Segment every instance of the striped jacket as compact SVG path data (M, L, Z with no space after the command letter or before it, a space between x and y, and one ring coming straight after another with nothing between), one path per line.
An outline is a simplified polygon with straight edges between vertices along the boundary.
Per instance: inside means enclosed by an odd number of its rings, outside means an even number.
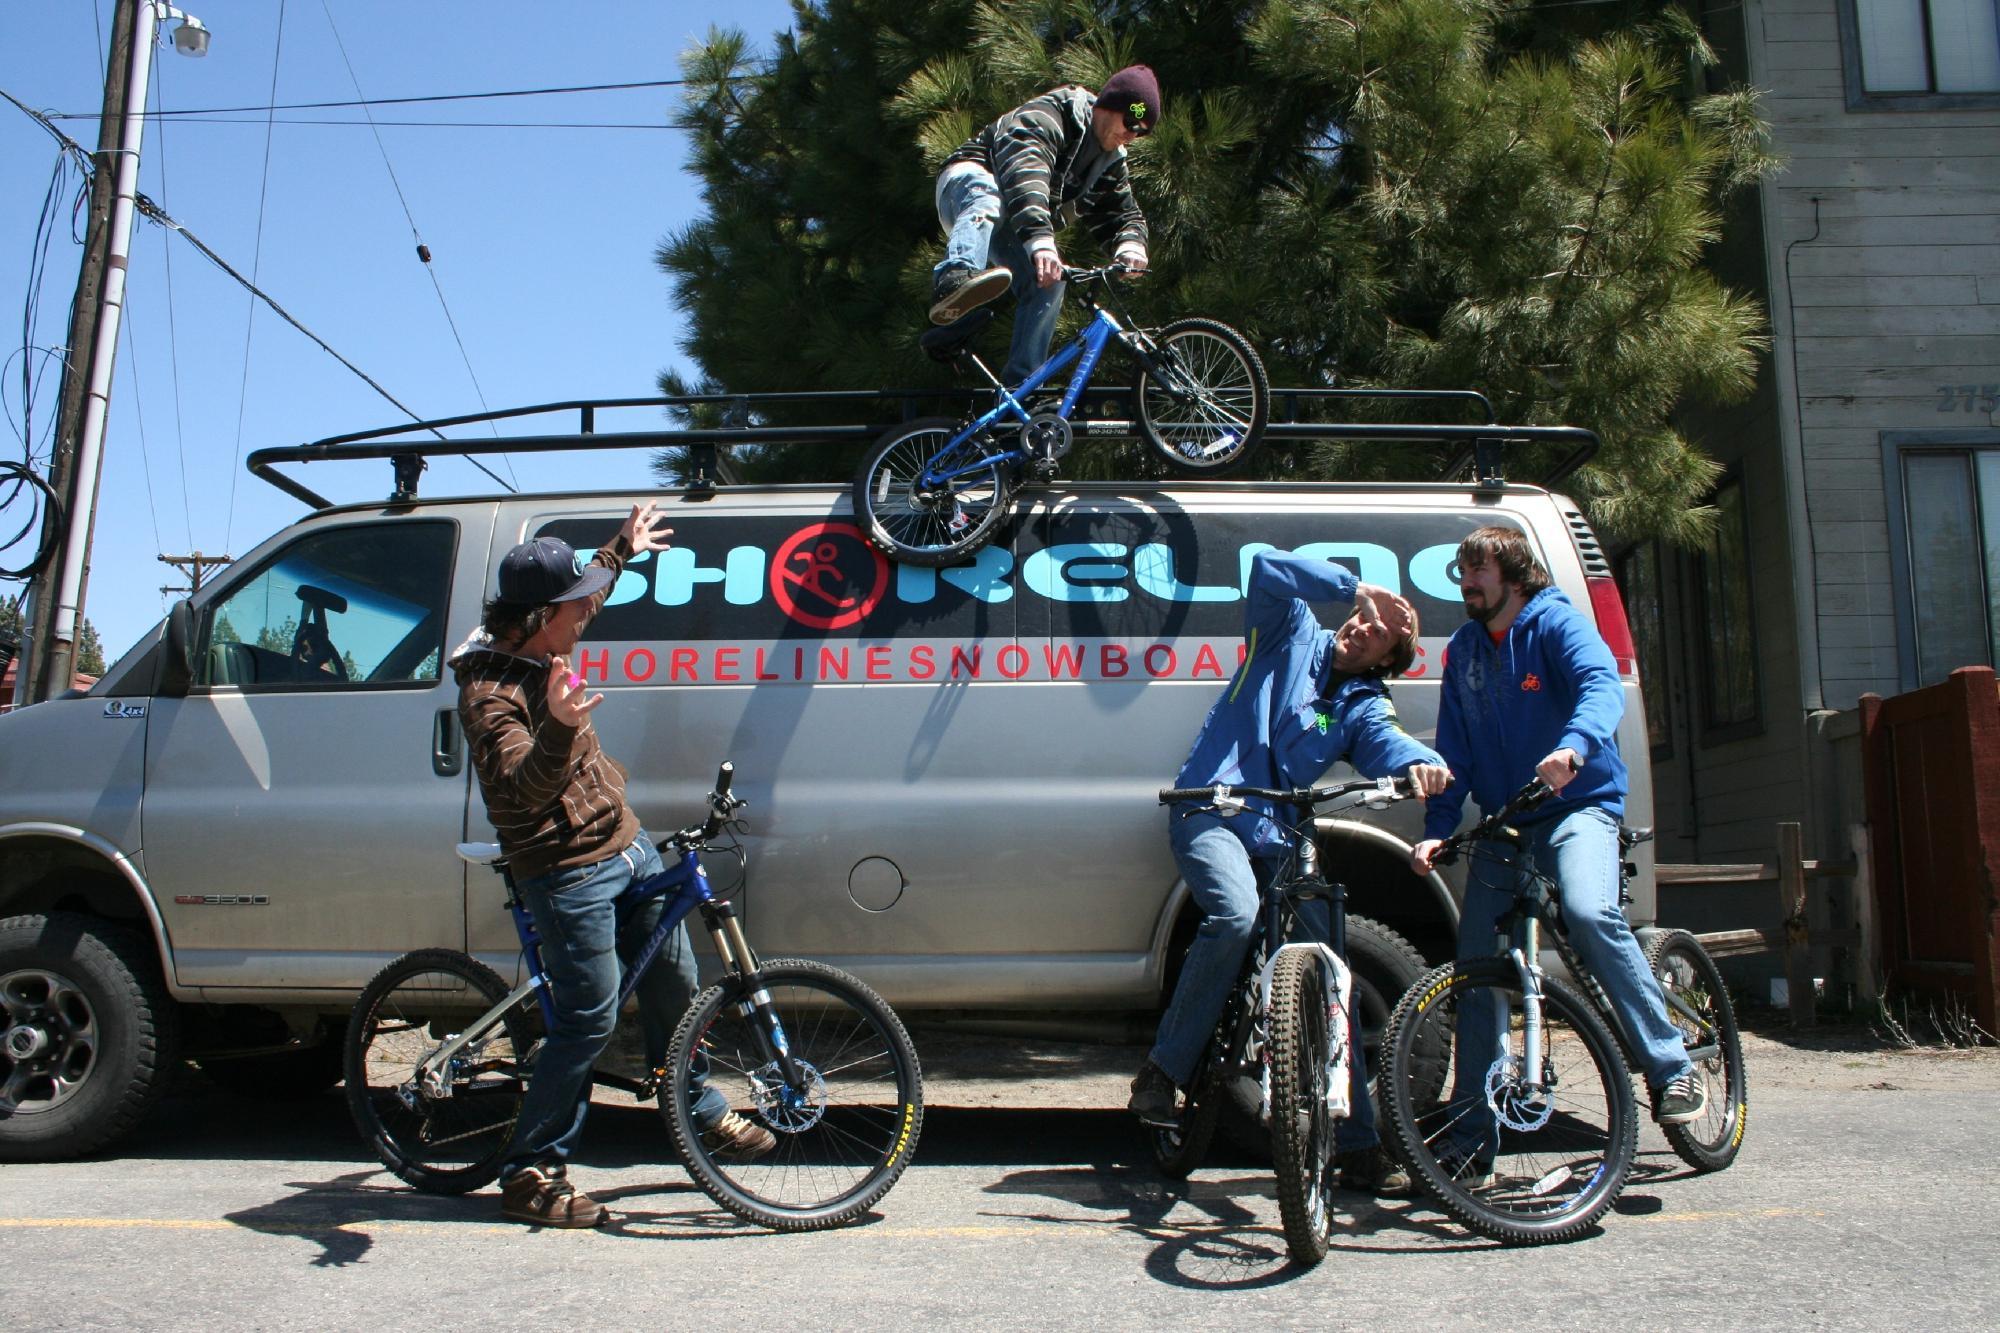
M1071 84L1034 98L979 131L948 158L946 164L974 161L991 170L1001 191L1005 221L1014 227L1028 252L1053 248L1056 229L1079 216L1107 251L1146 250L1148 227L1131 191L1124 149L1105 152L1092 131L1093 91Z
M451 663L460 687L459 712L488 813L516 879L532 878L556 870L594 863L625 849L641 829L625 798L627 771L603 752L588 715L575 730L551 718L546 702L548 662L502 652L480 631L452 654ZM596 554L592 562L612 569L613 582L590 598L589 617L600 611L630 551L622 536Z

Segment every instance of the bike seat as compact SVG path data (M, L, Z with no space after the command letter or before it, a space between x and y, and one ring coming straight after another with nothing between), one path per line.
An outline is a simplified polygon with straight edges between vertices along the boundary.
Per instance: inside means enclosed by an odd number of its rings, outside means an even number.
M463 860L473 865L490 865L502 859L503 854L500 845L496 842L462 842L455 845L456 854Z
M1620 845L1622 850L1628 851L1636 846L1652 840L1655 831L1652 827L1634 828L1620 827Z
M995 310L988 306L976 309L950 324L930 329L920 336L919 345L930 358L941 363L952 363L963 354L967 346L996 316Z

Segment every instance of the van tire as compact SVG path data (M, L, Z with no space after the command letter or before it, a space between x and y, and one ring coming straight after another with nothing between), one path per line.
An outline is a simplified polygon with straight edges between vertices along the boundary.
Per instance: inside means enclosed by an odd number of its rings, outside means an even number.
M1370 1092L1375 1098L1379 1125L1383 1106L1377 1081L1380 1071L1379 1055L1388 1020L1404 992L1428 971L1428 965L1413 945L1396 930L1365 916L1348 915L1346 926L1347 960L1351 969L1367 1055Z
M59 912L0 919L0 1145L0 1161L46 1161L70 1158L96 1151L134 1129L164 1088L177 1062L179 1013L167 995L150 942L130 928L83 914Z

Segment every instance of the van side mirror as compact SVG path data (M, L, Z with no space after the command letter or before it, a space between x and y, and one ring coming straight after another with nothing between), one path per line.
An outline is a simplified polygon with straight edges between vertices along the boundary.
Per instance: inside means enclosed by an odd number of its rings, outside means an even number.
M183 599L171 606L165 621L154 693L156 697L178 698L186 696L192 682L193 670L194 611L189 600Z

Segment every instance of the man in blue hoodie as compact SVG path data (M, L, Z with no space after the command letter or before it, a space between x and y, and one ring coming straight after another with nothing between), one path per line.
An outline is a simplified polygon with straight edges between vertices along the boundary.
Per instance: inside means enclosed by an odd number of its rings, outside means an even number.
M1658 1123L1683 1123L1700 1117L1706 1098L1619 905L1619 832L1628 784L1615 733L1624 709L1622 685L1611 652L1593 625L1551 582L1520 530L1487 526L1468 535L1457 550L1461 593L1470 620L1451 637L1444 663L1436 741L1453 774L1451 784L1428 802L1424 839L1413 848L1412 868L1428 874L1441 841L1456 828L1468 789L1484 814L1500 809L1514 792L1538 775L1557 793L1516 822L1525 839L1521 854L1558 885L1569 939L1635 1037ZM1493 954L1497 920L1513 905L1515 877L1511 850L1492 843L1469 866L1457 952L1461 960ZM1475 1014L1469 1001L1459 1013L1457 1098L1484 1107L1483 1079L1498 1050L1498 1014ZM1465 1174L1482 1177L1490 1168L1493 1124L1489 1113L1457 1142Z
M1407 773L1424 796L1442 791L1449 777L1437 755L1401 729L1385 680L1410 668L1419 632L1415 610L1396 593L1360 582L1340 565L1269 549L1253 557L1247 592L1244 662L1211 708L1174 786L1190 788L1226 783L1282 789L1311 785L1339 759L1370 778ZM1189 951L1149 1059L1133 1082L1129 1109L1149 1123L1171 1123L1179 1089L1191 1083L1203 1050L1218 1021L1259 915L1261 889L1282 866L1291 837L1268 802L1252 800L1245 811L1230 818L1189 803L1169 809L1170 841L1175 859L1204 918ZM1350 1063L1353 1114L1336 1129L1336 1148L1343 1186L1384 1194L1407 1191L1408 1179L1381 1150L1361 1059ZM1323 628L1309 602L1350 603L1355 609L1337 631Z

